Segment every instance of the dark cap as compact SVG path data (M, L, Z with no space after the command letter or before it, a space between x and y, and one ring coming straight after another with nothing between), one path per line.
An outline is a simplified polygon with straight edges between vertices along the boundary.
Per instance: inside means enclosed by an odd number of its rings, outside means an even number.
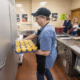
M36 16L41 15L49 17L51 13L50 10L49 10L46 8L39 8L36 12L31 14L31 15Z

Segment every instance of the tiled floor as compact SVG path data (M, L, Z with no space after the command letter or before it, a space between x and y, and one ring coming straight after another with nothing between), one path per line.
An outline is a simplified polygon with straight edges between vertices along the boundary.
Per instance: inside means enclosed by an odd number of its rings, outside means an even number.
M25 55L24 53L22 66L19 66L18 69L17 73L16 80L37 80L36 75L36 64L37 66L36 62L36 58L34 53L26 53ZM50 70L53 76L54 80L80 80L80 78L74 78L76 77L72 78L69 78L62 69L57 62L55 64ZM46 78L45 76L45 80L48 80Z

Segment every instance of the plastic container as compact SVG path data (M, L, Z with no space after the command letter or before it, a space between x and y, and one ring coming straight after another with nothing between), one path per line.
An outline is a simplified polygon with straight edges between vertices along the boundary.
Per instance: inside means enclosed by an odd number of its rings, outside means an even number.
M55 32L58 34L62 34L64 32L63 27L55 27Z

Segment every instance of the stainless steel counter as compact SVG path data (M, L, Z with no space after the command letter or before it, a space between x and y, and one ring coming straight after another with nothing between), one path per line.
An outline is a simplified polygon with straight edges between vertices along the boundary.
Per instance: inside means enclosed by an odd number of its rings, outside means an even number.
M65 33L66 34L59 34L55 35L57 36L57 51L58 55L57 60L58 62L66 73L67 74L70 76L74 76L75 75L80 76L79 74L74 68L77 57L80 57L80 47L77 46L80 46L80 40L74 40L74 37L76 36L72 36Z
M76 55L80 56L80 47L77 46L80 46L80 40L76 40L72 39L76 36L72 36L65 33L66 34L57 34L57 40L64 44L68 47L74 51L75 51ZM65 37L64 38L64 36L65 36Z

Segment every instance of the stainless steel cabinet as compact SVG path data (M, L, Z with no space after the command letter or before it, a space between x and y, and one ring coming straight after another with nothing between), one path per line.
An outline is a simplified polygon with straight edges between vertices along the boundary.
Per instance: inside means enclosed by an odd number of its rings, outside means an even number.
M15 76L17 71L18 63L18 55L15 54L14 49L14 42L17 37L17 31L16 16L16 12L14 6L7 0L0 0L0 80L15 80Z

